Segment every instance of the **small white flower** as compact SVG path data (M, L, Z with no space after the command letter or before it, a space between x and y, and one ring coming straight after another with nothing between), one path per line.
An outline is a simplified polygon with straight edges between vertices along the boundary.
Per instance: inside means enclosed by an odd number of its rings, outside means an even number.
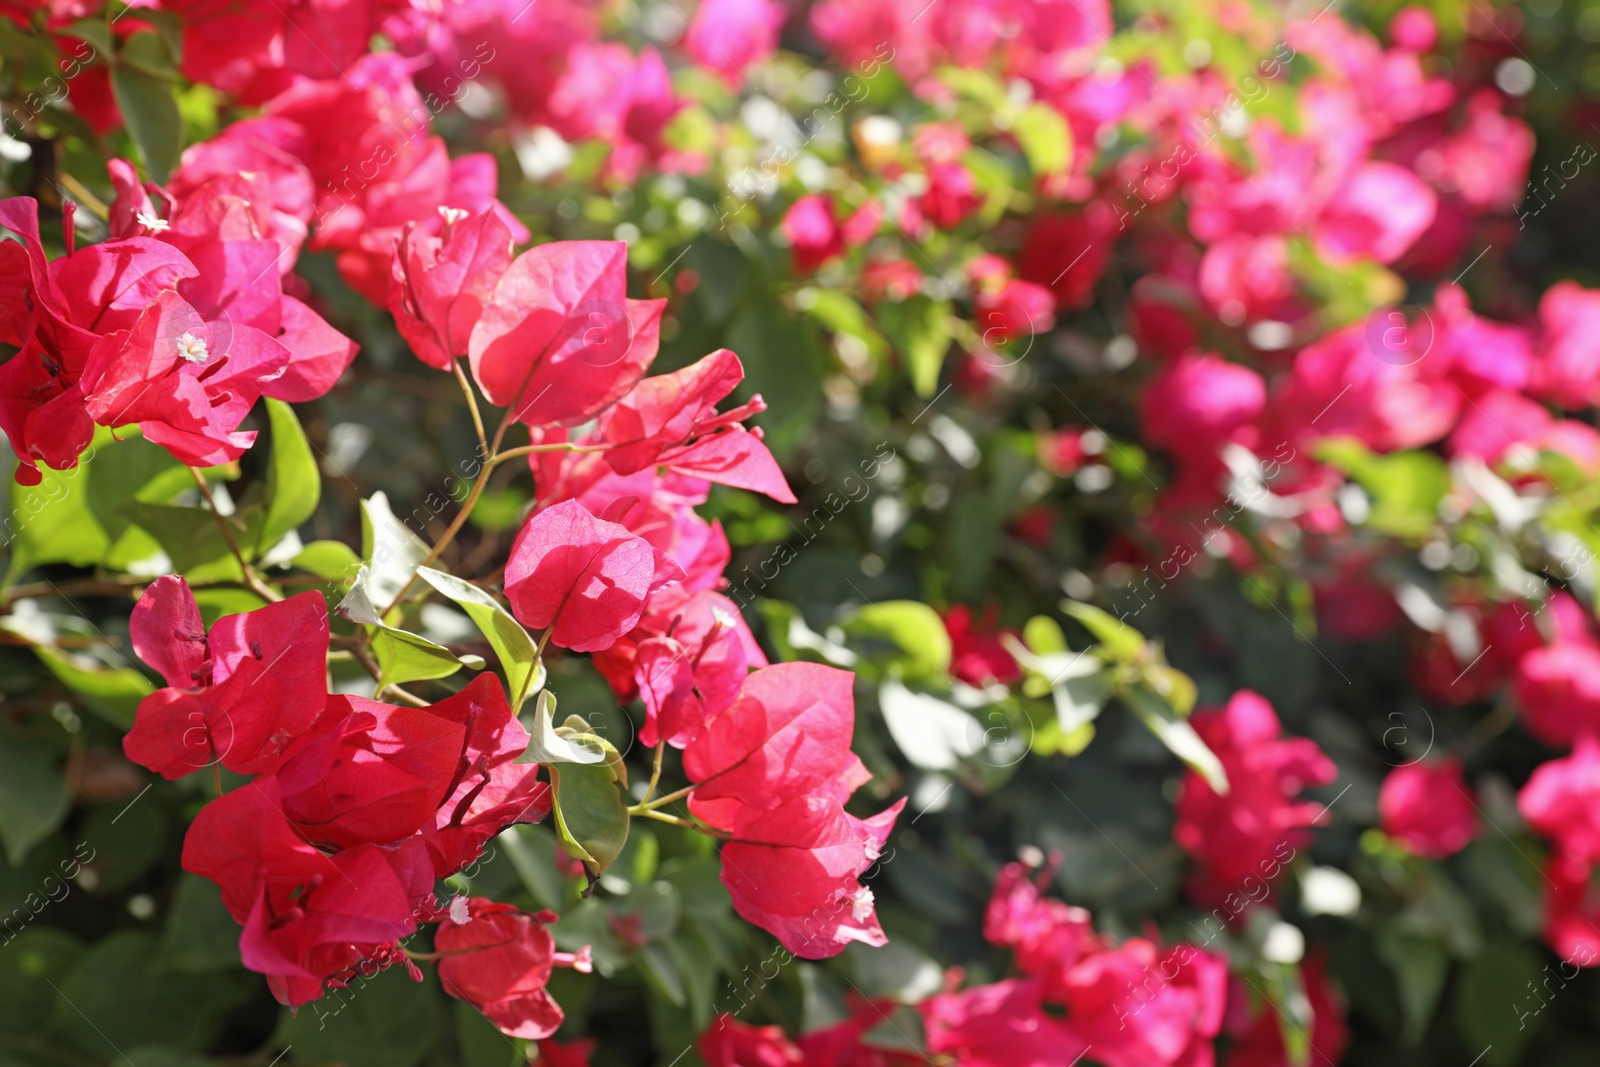
M176 341L178 355L188 362L195 363L205 362L210 356L205 340L187 332Z
M166 220L140 211L136 216L136 221L143 226L156 233L164 232L170 229L170 223Z
M447 225L452 225L465 219L469 216L469 212L465 210L446 206L441 206L437 209Z
M864 922L873 914L874 897L871 891L865 887L861 887L851 898L852 917L857 922Z
M468 900L465 896L457 895L449 903L449 916L452 922L458 925L463 925L471 921L468 904Z

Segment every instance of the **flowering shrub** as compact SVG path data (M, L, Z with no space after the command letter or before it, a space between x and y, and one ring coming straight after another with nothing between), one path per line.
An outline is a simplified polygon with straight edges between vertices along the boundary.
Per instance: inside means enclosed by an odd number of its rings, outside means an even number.
M1594 64L1568 42L1600 37L1596 11L1470 2L1344 11L1233 2L645 0L297 0L280 4L34 0L1 5L0 426L11 453L0 622L0 1066L69 1063L623 1064L1255 1065L1588 1062L1600 916L1600 650L1595 615L1600 305L1584 207L1593 201Z

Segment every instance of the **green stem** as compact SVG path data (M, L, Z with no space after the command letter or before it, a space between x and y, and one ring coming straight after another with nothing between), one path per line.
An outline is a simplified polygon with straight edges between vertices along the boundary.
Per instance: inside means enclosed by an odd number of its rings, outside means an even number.
M489 451L484 426L474 391L462 367L460 360L452 360L452 369L466 399L482 454L487 455Z
M692 785L662 796L653 801L643 802L628 809L631 814L646 814L675 801L686 797L696 789L699 785Z
M222 534L228 548L241 567L246 585L255 593L270 602L283 601L283 596L266 585L259 577L243 554L226 519L219 511L209 486L199 469L188 467Z
M731 835L693 820L679 817L651 809L638 810L630 807L629 813L638 817L647 818L673 825L694 830L703 834L725 840L731 839Z

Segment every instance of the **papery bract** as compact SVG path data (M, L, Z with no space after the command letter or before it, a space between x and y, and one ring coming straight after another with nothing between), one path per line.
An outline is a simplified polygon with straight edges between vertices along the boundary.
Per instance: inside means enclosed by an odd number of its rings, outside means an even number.
M656 354L663 301L631 301L626 296L626 245L621 242L579 241L540 245L520 255L503 271L470 336L468 348L473 375L492 403L511 408L514 419L531 424L576 424L589 419L632 389Z
M543 510L529 520L515 540L506 572L506 593L519 620L536 629L551 628L553 643L575 651L599 651L608 647L637 624L652 592L681 578L681 569L656 549L621 525L599 519L573 499Z
M1464 782L1459 760L1445 759L1399 766L1388 773L1379 792L1378 805L1383 830L1416 855L1440 860L1466 847L1480 830L1477 808Z
M510 906L476 898L469 903L467 921L444 920L435 935L435 947L442 955L439 964L440 985L453 997L471 1003L506 1035L522 1038L546 1038L555 1032L563 1020L563 1011L545 989L555 966L556 946L546 926L557 918L552 912L524 913Z
M319 717L327 698L325 671L329 629L325 602L320 593L307 592L247 613L223 617L205 634L192 596L184 579L168 576L153 582L133 611L129 629L136 654L161 670L169 685L145 698L123 743L127 757L173 780L216 761L240 774L258 773L272 765L290 743Z

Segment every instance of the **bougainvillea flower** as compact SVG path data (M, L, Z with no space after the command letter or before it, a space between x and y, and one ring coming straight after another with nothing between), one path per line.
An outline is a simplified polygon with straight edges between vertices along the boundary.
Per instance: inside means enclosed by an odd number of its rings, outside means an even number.
M1230 982L1225 1029L1234 1042L1226 1061L1226 1067L1283 1067L1293 1061L1286 1045L1282 1017L1276 1005L1263 1002L1257 991L1242 979L1236 978ZM1309 1046L1308 1055L1318 1063L1339 1063L1350 1037L1341 1001L1326 977L1324 962L1320 955L1309 955L1299 970L1312 1020L1309 1034L1303 1038Z
M1441 859L1461 850L1477 836L1481 827L1475 803L1463 780L1460 762L1453 758L1396 767L1387 775L1379 792L1378 802L1382 830L1414 854L1431 859Z
M88 412L99 424L113 426L138 423L145 438L165 447L181 462L194 466L210 466L238 458L254 441L256 432L237 429L268 384L283 374L290 362L289 350L259 329L222 320L207 321L174 291L161 292L128 329L109 334L96 342L85 371Z
M1190 353L1163 365L1146 387L1140 401L1146 441L1167 449L1181 460L1203 466L1215 462L1223 443L1242 434L1261 415L1266 403L1266 389L1260 374L1251 369L1210 354Z
M1044 1010L1037 980L1011 979L954 993L939 993L917 1005L925 1026L928 1051L969 1067L1061 1067L1083 1057L1087 1050L1085 1043Z
M1021 636L1010 630L1002 630L997 625L998 617L995 611L986 609L982 616L975 619L970 608L958 603L943 614L943 621L952 646L950 674L970 685L981 686L993 681L1008 685L1021 678L1021 668L999 640L1002 635Z
M476 898L470 901L465 923L450 917L441 923L435 937L435 949L440 953L439 974L443 989L453 997L473 1004L506 1035L522 1038L546 1038L555 1032L563 1020L563 1011L545 989L556 963L556 945L546 926L557 918L552 912L524 913L510 906Z
M732 1014L722 1013L714 1019L696 1043L696 1048L707 1067L799 1067L807 1062L800 1049L786 1037L780 1026L755 1026L740 1022Z
M666 301L634 301L626 298L626 243L613 241L570 241L536 246L516 258L499 278L469 338L468 353L474 377L492 403L512 409L513 417L530 425L580 423L592 417L634 387L657 353L660 317Z
M1066 1006L1066 1029L1092 1047L1094 1056L1107 1067L1146 1067L1203 1063L1210 1054L1212 1042L1221 1029L1227 1000L1228 968L1226 958L1182 944L1163 950L1144 938L1132 938L1113 949L1098 952L1058 971L1044 986L1045 1001Z
M283 1004L298 1005L319 998L326 983L338 984L361 961L395 962L394 942L415 930L418 916L432 896L431 870L419 840L391 852L367 844L328 856L307 843L284 816L276 780L268 777L235 789L202 808L184 838L183 868L218 884L225 907L244 928L240 953L246 966L265 974L275 995Z
M510 707L499 679L485 673L454 695L429 706L427 712L463 726L466 734L451 781L436 812L432 825L423 829L438 878L448 877L477 860L487 841L511 825L541 821L550 810L550 786L538 780L538 764L517 764L530 739Z
M1587 408L1600 396L1600 291L1587 289L1571 281L1560 281L1545 292L1539 303L1540 336L1532 386L1536 392L1569 410Z
M718 72L730 86L737 86L746 67L769 56L776 46L778 34L787 13L786 8L773 0L701 0L685 33L683 44L689 55L701 66Z
M732 829L732 839L721 848L722 880L732 898L735 910L744 918L770 932L791 954L816 960L837 955L852 941L878 946L888 941L877 920L872 891L860 883L860 876L877 861L907 797L864 821L848 814L837 799L814 795L801 797L771 809L747 814Z
M508 234L491 211L464 219L448 218L440 235L417 234L414 227L406 228L396 248L390 281L388 305L400 332L419 359L437 369L448 369L454 359L467 355L469 339L495 287L512 261L512 247Z
M1362 165L1326 202L1318 219L1312 241L1334 263L1347 263L1357 259L1373 259L1388 264L1400 258L1433 223L1437 202L1436 194L1409 170L1391 163L1369 162Z
M1542 873L1545 886L1545 922L1543 934L1552 949L1566 961L1581 967L1593 967L1600 961L1600 896L1594 889L1594 865L1575 858L1557 854L1547 859Z
M249 207L259 235L276 241L284 254L277 263L281 274L290 272L306 239L316 200L316 191L310 171L301 160L309 154L309 135L299 123L283 117L261 116L234 123L209 140L187 147L168 183L166 192L180 205L194 201L199 190L214 179L243 180L252 190Z
M848 782L839 800L867 779L866 771L850 749L854 723L853 674L820 664L794 662L770 666L749 675L732 706L710 720L699 738L684 751L684 770L696 787L688 802L691 812L713 826L730 830L748 809L771 808Z
M1554 841L1562 857L1591 865L1600 860L1600 742L1590 733L1578 738L1572 753L1566 758L1549 761L1536 769L1518 795L1518 808L1533 829Z
M327 698L325 671L329 631L325 601L321 594L308 592L256 610L219 619L207 636L186 581L169 575L154 581L131 613L130 634L136 655L162 672L169 685L145 698L123 743L127 757L172 780L217 761L240 775L262 772L275 762L289 744L319 717Z
M642 742L652 745L662 738L680 749L698 737L706 719L719 714L733 703L750 669L768 666L766 659L735 604L719 593L672 587L655 596L637 628L608 649L595 655L594 664L622 701L641 695L648 715L640 734ZM645 645L658 638L682 649L682 659L689 673L684 677L678 664L662 656L663 645L649 655L641 655ZM671 700L685 701L681 707L663 708Z
M1526 728L1539 740L1556 747L1570 747L1581 735L1600 732L1600 651L1586 643L1563 642L1532 650L1521 657L1513 669L1512 688Z
M410 837L431 821L464 757L466 731L463 724L432 713L432 708L398 707L359 697L332 695L314 733L275 771L285 814L310 842L326 848L346 848L363 843L384 844Z
M1253 692L1241 689L1224 708L1199 709L1192 718L1193 726L1220 760L1228 777L1229 792L1218 795L1196 771L1186 772L1179 792L1174 840L1203 865L1190 888L1202 902L1264 882L1270 883L1309 839L1308 829L1325 818L1325 804L1294 799L1302 789L1327 784L1337 778L1337 768L1311 739L1283 739L1278 719L1269 702Z
M845 244L842 232L834 216L831 198L825 194L810 194L799 198L788 209L780 225L780 231L789 242L796 272L800 274L810 274L828 260L843 253Z
M745 375L737 355L721 348L678 372L645 378L601 417L598 438L609 445L605 453L606 462L619 474L627 475L655 464L715 482L765 493L781 503L794 503L796 499L767 447L760 441L760 430L746 431L740 424L745 418L765 410L765 403L758 393L745 405L718 414L716 404L734 390Z
M597 518L575 500L568 500L539 512L528 521L514 542L506 572L505 592L518 619L534 629L552 629L552 642L574 651L597 651L607 648L637 624L652 593L683 576L677 565L644 540L620 525Z

